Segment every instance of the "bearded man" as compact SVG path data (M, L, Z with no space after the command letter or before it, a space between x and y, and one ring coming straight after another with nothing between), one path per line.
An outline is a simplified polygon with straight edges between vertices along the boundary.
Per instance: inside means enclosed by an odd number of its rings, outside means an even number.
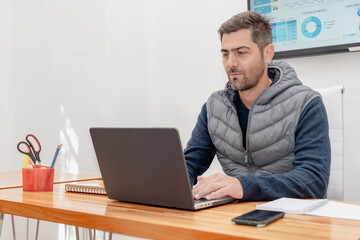
M330 171L331 154L326 111L319 93L303 85L292 68L284 61L273 60L275 50L272 44L272 31L270 22L255 12L243 12L233 17L221 25L218 31L220 35L223 64L229 80L224 89L212 94L202 108L191 137L184 151L190 182L194 185L193 194L195 199L205 198L212 199L228 196L244 201L271 200L282 197L305 198L324 198L326 194ZM201 176L209 167L216 154L225 174L216 173L207 177Z

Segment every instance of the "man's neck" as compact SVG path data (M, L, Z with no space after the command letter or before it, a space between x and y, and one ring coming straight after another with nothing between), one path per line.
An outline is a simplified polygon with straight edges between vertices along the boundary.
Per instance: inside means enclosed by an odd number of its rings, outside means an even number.
M266 75L267 76L263 79L259 81L258 85L250 89L243 91L239 91L239 95L242 102L249 110L254 102L262 92L270 86L272 82L270 78Z

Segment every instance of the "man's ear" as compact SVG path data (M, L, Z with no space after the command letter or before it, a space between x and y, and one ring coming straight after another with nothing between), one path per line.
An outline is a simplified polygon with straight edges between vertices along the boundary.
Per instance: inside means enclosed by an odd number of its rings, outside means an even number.
M264 61L265 63L269 63L273 58L274 57L275 49L273 44L270 44L264 47Z

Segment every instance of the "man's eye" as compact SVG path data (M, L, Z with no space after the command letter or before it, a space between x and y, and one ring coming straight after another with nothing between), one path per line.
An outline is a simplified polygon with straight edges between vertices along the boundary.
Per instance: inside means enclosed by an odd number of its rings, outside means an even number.
M239 51L238 50L237 55L241 55L239 56L244 55L247 53L243 51Z
M222 56L224 57L228 57L228 53L223 53Z

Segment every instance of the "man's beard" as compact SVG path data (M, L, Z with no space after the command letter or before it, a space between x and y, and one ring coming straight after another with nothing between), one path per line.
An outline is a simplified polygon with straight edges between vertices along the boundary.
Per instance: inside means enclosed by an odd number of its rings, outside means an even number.
M261 64L259 68L254 69L250 70L250 76L249 76L243 72L237 69L233 68L228 72L228 77L231 84L232 89L235 91L245 91L250 89L256 86L259 82L264 73L265 69L264 65ZM243 75L243 79L241 80L238 78L231 79L230 74L232 73L240 73Z

